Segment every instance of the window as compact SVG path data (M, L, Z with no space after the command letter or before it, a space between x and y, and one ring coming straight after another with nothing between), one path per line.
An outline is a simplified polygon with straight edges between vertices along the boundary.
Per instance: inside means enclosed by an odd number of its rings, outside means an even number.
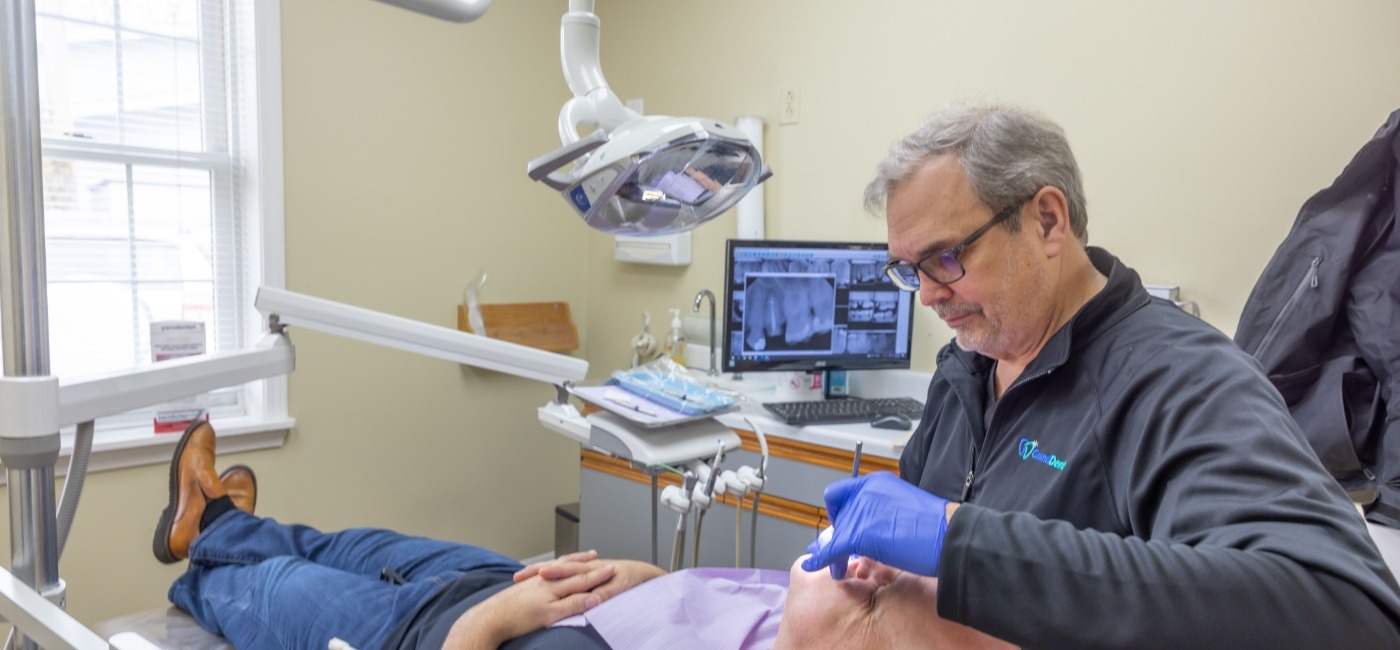
M205 322L207 351L231 351L251 346L264 329L252 301L259 284L281 284L280 165L276 0L36 0L51 372L62 379L122 369L150 362L150 323L167 319ZM284 417L285 383L272 381L221 390L208 398L211 414L218 419ZM98 423L101 430L125 426L150 431L149 409Z

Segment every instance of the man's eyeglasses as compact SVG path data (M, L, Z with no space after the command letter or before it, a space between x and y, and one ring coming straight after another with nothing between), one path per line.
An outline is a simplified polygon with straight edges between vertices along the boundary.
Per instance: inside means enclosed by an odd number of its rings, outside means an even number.
M941 285L952 284L963 277L966 271L958 257L979 238L995 226L1013 216L1028 199L1010 204L954 247L930 255L913 264L899 260L890 260L882 269L898 288L912 292L918 291L921 283L921 274Z

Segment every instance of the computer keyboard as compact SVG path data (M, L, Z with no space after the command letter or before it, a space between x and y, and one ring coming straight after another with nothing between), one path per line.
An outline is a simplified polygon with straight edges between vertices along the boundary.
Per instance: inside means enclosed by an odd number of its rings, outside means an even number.
M870 399L849 397L814 401L770 402L762 404L765 408L787 424L798 426L813 424L856 422L869 422L882 415L899 414L911 420L921 419L924 407L923 402L912 398L886 398Z

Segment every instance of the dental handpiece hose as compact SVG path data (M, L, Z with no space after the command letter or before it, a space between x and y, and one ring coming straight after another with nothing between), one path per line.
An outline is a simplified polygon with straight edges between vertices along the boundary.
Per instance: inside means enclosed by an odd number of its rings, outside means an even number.
M681 567L682 557L684 550L684 537L686 525L685 524L688 513L682 513L679 517L673 545L673 551L670 568L670 572L677 572Z
M686 527L686 521L689 514L689 509L679 515L675 536L670 570L674 572L680 570L684 552L684 535ZM682 486L685 495L689 496L694 488L697 480L694 474L687 472L683 481Z
M755 492L752 503L750 522L750 568L756 568L756 543L757 527L759 511L759 503L761 496L761 492Z
M711 470L703 492L706 499L712 500L717 479L720 473L720 466L724 457L723 441L718 443L718 451L711 466ZM699 547L703 520L707 507L701 507L698 511L696 516L695 537L692 552L692 567L699 567Z
M769 452L765 434L760 426L753 420L745 418L751 429L755 434L759 442L760 447L761 461L757 470L758 486L752 501L750 534L750 568L756 568L756 543L759 508L759 502L766 479L766 469L769 456ZM742 506L742 499L736 507Z
M735 529L735 551L734 568L741 568L742 558L742 530L743 502L742 495L736 495L735 514L736 512Z

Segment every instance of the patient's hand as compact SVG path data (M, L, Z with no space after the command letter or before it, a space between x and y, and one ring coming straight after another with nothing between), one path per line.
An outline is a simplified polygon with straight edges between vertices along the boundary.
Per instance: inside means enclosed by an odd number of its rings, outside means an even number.
M599 602L607 600L627 590L651 579L665 574L664 570L648 563L628 560L598 560L596 551L589 550L566 555L555 559L533 564L517 572L514 577L517 583L536 576L550 581L568 578L605 562L616 566L617 573L614 578L592 590L599 598Z
M580 566L569 576L554 580L548 580L538 575L516 583L467 610L452 626L443 648L460 649L495 648L506 641L544 627L562 619L579 614L601 602L603 597L590 591L617 578L618 572L615 564L593 561Z
M863 558L851 559L846 580L833 580L825 571L807 572L801 569L799 557L790 573L790 586L775 650L812 650L816 648L881 648L912 647L1002 650L1016 647L969 627L940 618L936 613L937 580L909 573Z
M615 577L596 588L591 592L605 601L625 591L652 579L667 574L665 570L649 563L629 560L611 560L616 566L617 573Z
M571 568L578 564L590 562L598 558L596 550L588 550L568 554L560 557L531 564L513 574L515 582L521 582L543 572L546 579L556 579L570 576L577 572L577 568Z

